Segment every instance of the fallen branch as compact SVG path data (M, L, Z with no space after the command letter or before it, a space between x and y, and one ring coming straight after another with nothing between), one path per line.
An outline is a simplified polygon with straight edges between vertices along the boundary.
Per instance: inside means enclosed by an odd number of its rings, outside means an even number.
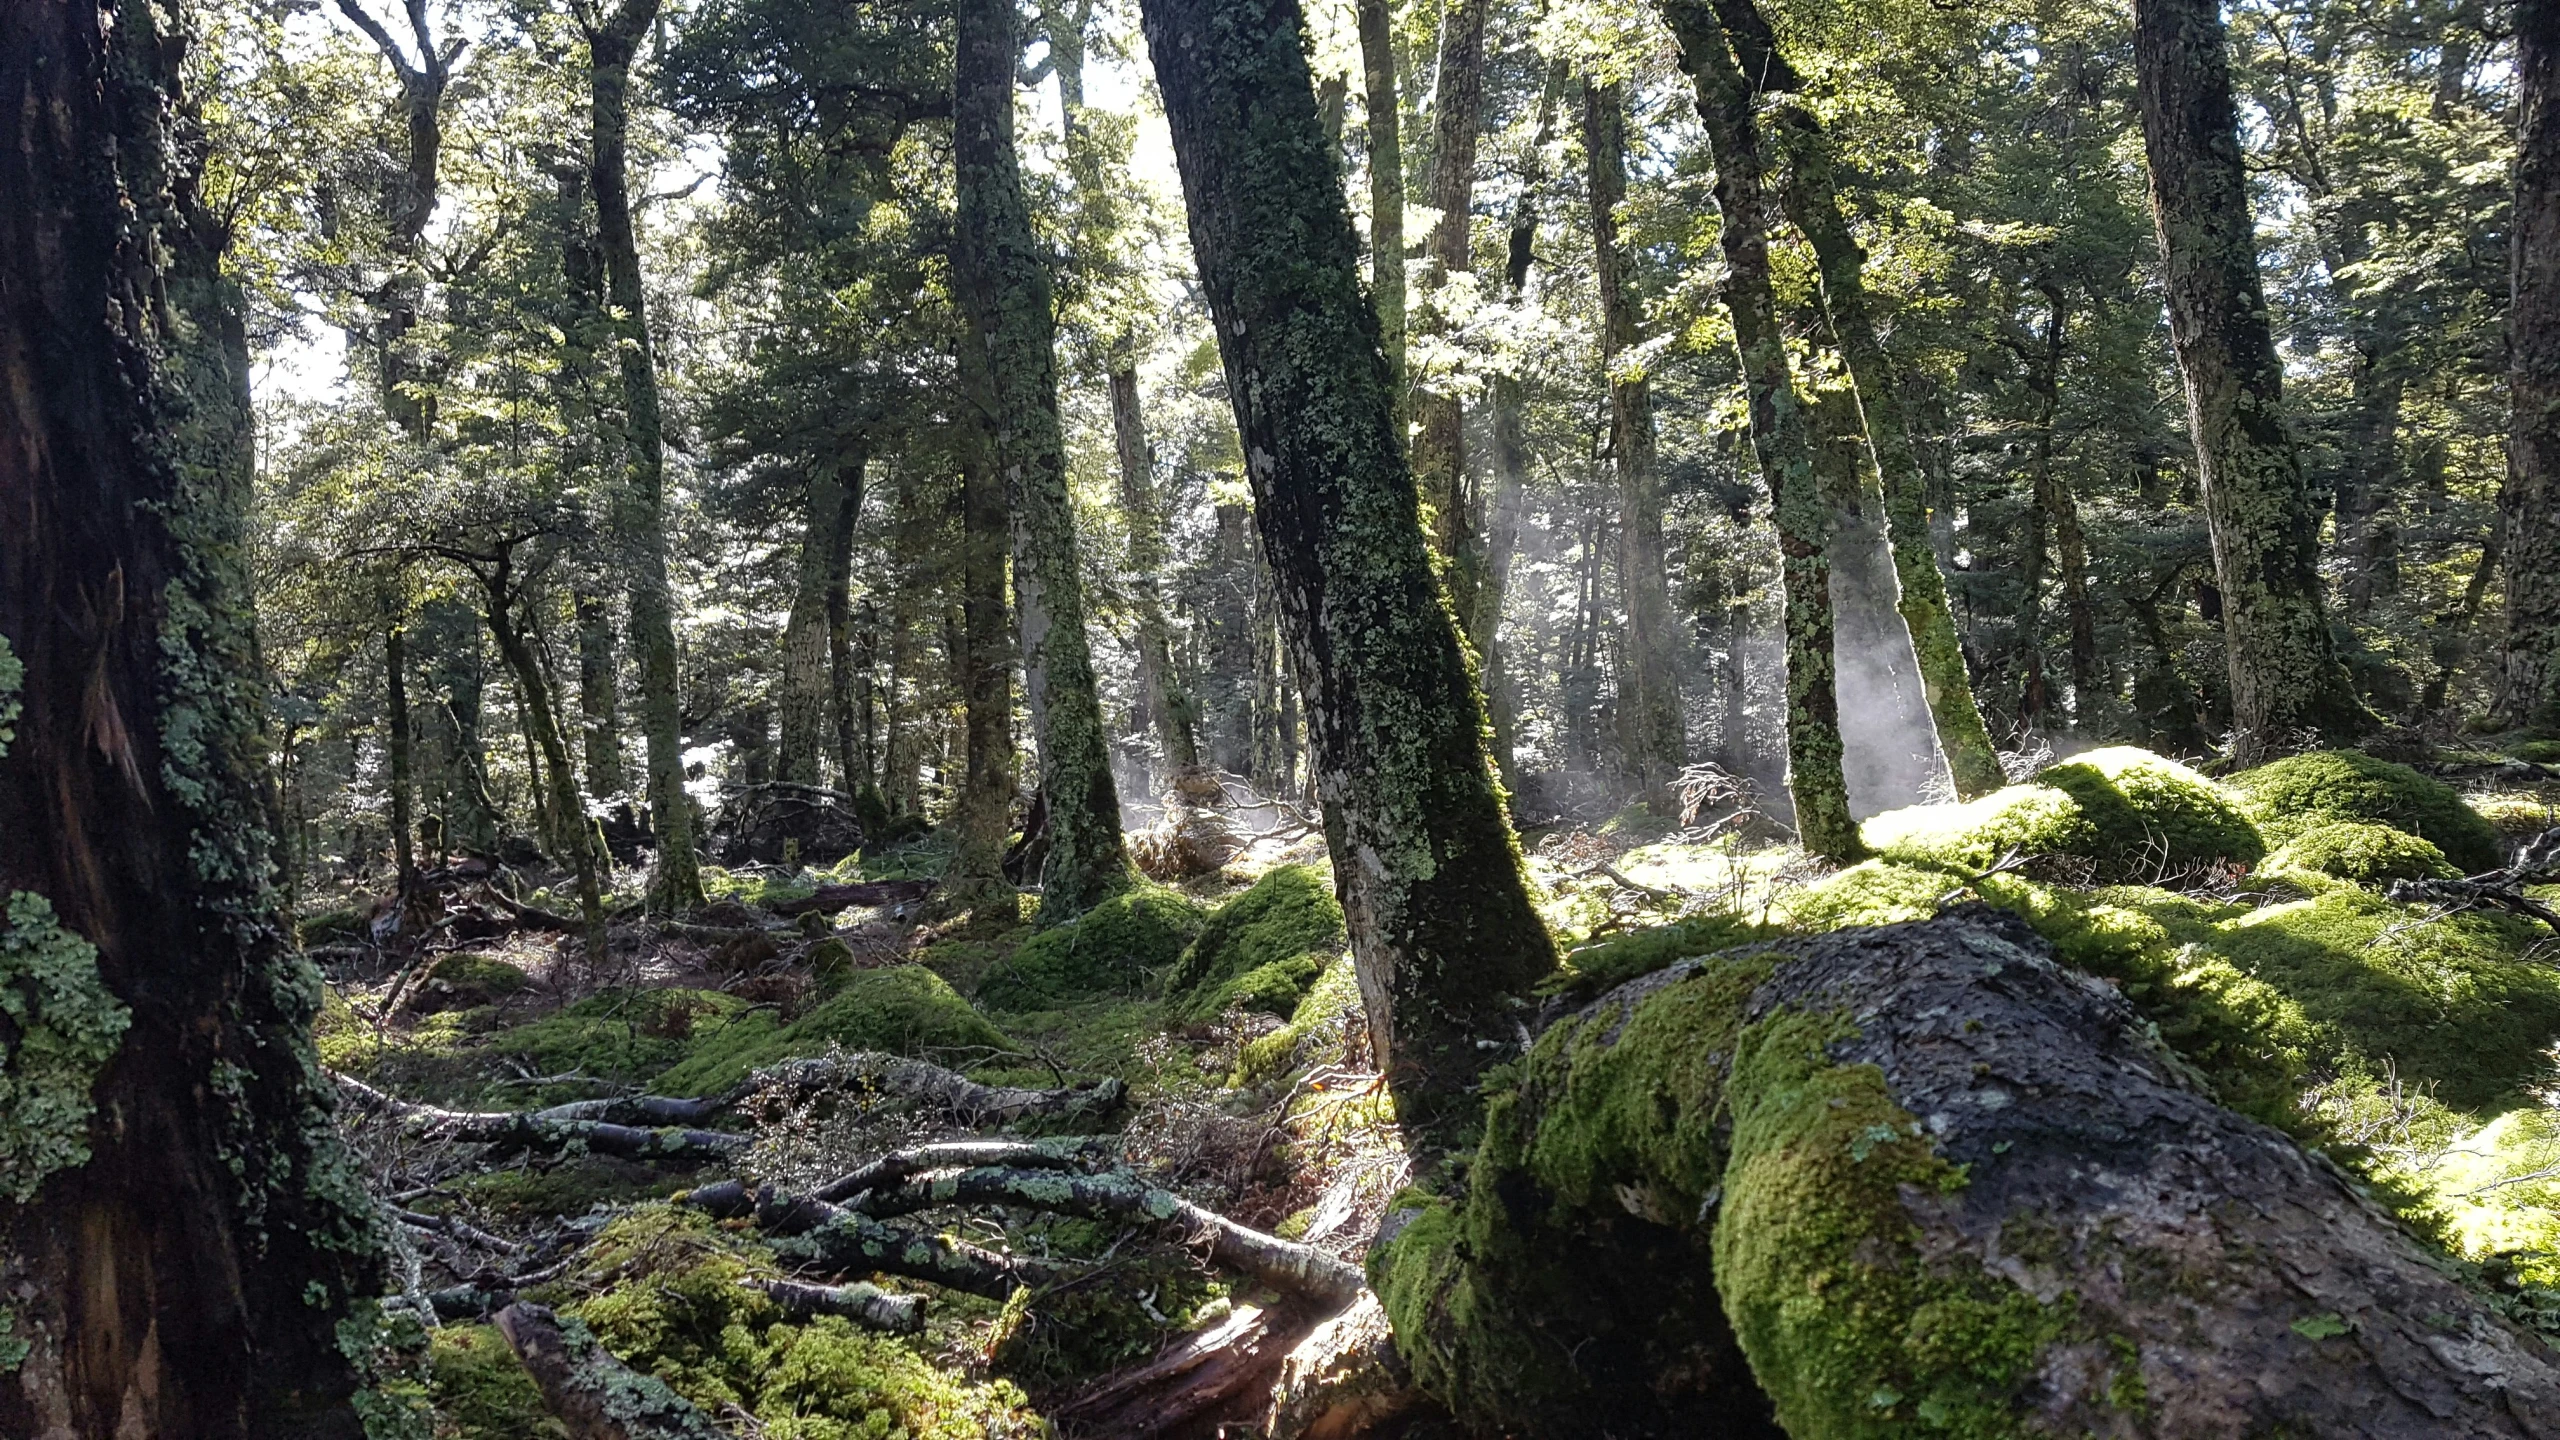
M576 933L584 930L584 922L577 918L520 902L507 896L493 884L485 887L490 899L520 924L530 928L563 933Z
M453 1217L430 1215L387 1206L388 1212L403 1225L509 1255L520 1254L524 1247Z
M540 1391L546 1408L565 1425L571 1440L726 1440L726 1433L656 1377L633 1370L599 1346L582 1322L573 1317L563 1322L549 1308L520 1301L499 1312L494 1322Z
M811 1192L811 1198L840 1205L867 1191L877 1190L935 1170L1003 1166L1027 1169L1074 1169L1116 1148L1116 1137L1074 1137L1069 1139L1025 1142L1003 1141L960 1141L921 1146L883 1156Z
M822 886L808 897L773 902L765 907L777 915L792 917L808 913L834 913L856 906L878 906L922 898L936 888L937 881L920 879L881 881Z
M1102 1116L1117 1110L1127 1097L1126 1085L1115 1077L1050 1090L983 1085L935 1064L874 1052L857 1052L841 1056L792 1060L761 1070L723 1099L732 1106L759 1091L781 1088L808 1090L855 1083L869 1084L884 1093L931 1106L967 1124L1012 1124L1034 1119L1057 1120Z
M924 1322L924 1298L917 1295L895 1295L863 1282L840 1286L822 1286L787 1280L750 1277L738 1283L764 1294L793 1319L802 1320L821 1315L837 1315L867 1327L895 1333L921 1333Z
M590 1152L630 1159L703 1163L732 1156L750 1143L747 1136L679 1127L647 1128L581 1117L598 1106L628 1105L631 1101L582 1101L533 1112L473 1112L449 1110L399 1099L334 1071L330 1078L364 1110L395 1116L407 1132L417 1137L488 1145L497 1157L527 1152L551 1153L582 1146Z
M2526 886L2560 883L2560 827L2553 827L2525 843L2508 867L2457 880L2398 880L2387 886L2386 897L2397 903L2440 903L2457 910L2492 909L2525 916L2560 934L2560 912L2523 893Z
M1652 885L1632 879L1606 861L1589 867L1580 873L1580 877L1601 876L1622 888L1645 895L1658 901L1677 902L1693 898L1690 893Z
M917 1231L888 1226L868 1216L830 1207L831 1216L804 1234L784 1238L775 1245L776 1255L787 1262L837 1273L869 1272L899 1275L998 1300L1008 1299L1017 1288L1046 1283L1061 1277L1064 1268L1055 1263L1001 1254Z

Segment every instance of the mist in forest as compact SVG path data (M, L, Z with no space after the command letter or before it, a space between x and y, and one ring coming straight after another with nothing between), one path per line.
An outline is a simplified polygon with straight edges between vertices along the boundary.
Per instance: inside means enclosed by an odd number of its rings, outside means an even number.
M1875 496L1868 494L1858 506L1835 510L1830 587L1835 613L1834 654L1845 776L1852 814L1861 819L1886 810L1953 797L1953 785L1927 706L1908 629L1898 611L1899 588Z

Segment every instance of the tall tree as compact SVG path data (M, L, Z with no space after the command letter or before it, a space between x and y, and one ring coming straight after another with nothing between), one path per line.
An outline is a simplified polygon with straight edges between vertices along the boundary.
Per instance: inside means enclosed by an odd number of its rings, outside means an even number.
M1370 188L1372 298L1380 322L1383 350L1398 388L1400 416L1406 364L1406 261L1404 231L1404 189L1400 102L1391 0L1355 0L1357 32L1362 53Z
M1484 42L1489 0L1458 0L1443 13L1439 37L1429 192L1438 216L1428 241L1428 262L1419 287L1425 298L1422 322L1433 335L1446 328L1441 308L1430 299L1458 274L1472 272L1472 203L1484 83ZM1453 375L1416 395L1412 454L1419 492L1430 521L1432 539L1444 562L1443 578L1455 611L1461 618L1473 615L1484 564L1482 527L1468 490L1463 402Z
M330 1123L335 1100L311 1050L320 981L291 944L271 890L258 658L244 565L251 433L239 292L222 273L223 224L198 204L195 110L176 90L186 39L153 4L33 0L0 8L0 500L0 799L0 995L6 995L0 1119L0 1435L147 1435L172 1440L356 1440L353 1361L372 1334L361 1313L379 1282L375 1212Z
M1195 708L1174 663L1161 580L1168 562L1163 515L1154 476L1154 453L1147 437L1133 357L1123 356L1109 372L1120 499L1128 527L1128 569L1136 614L1136 655L1144 725L1155 730L1166 767L1177 772L1199 766Z
M622 422L626 469L616 508L618 536L630 578L631 641L639 656L639 698L646 749L648 794L657 844L657 864L649 887L652 904L670 910L696 909L703 901L690 798L684 787L680 682L665 517L665 474L661 403L629 189L628 146L632 62L658 11L658 0L626 0L608 11L590 0L570 0L589 48L591 123L590 179L624 401Z
M1863 856L1864 846L1850 812L1843 769L1826 536L1829 521L1814 469L1809 419L1795 383L1779 321L1768 246L1770 200L1762 142L1751 93L1718 22L1703 0L1664 0L1660 8L1680 46L1682 67L1692 77L1715 160L1721 246L1727 270L1723 291L1743 372L1755 457L1772 499L1782 558L1786 651L1788 782L1801 841L1809 851L1843 862Z
M1022 23L1011 0L960 0L953 146L958 173L954 255L954 280L969 321L962 343L983 349L994 461L1012 503L1016 541L1015 588L1026 688L1037 732L1049 846L1042 873L1044 923L1070 919L1133 883L1089 647L1057 396L1052 283L1021 186L1015 143L1015 81L1022 49Z
M1005 590L1010 524L1004 485L994 472L983 429L971 415L961 422L963 451L960 484L962 614L955 657L963 706L963 776L953 818L955 844L938 898L940 905L984 919L1013 923L1019 919L1018 895L1004 873L1003 862L1017 785L1012 727L1012 632ZM990 403L982 360L965 354L960 368L965 389L981 403Z
M1370 1028L1404 1122L1427 1149L1445 1147L1473 1113L1472 1084L1514 1031L1521 998L1556 963L1554 945L1533 906L1483 746L1483 711L1432 574L1377 316L1359 291L1356 238L1306 62L1304 22L1296 0L1146 0L1142 14L1183 184L1194 254L1215 325L1290 653L1305 697L1327 837Z
M2506 528L2507 634L2503 702L2513 721L2538 728L2560 730L2560 5L2546 0L2520 0L2514 10L2518 104L2514 223L2512 229L2509 392L2512 413L2503 504Z
M2152 204L2162 252L2172 338L2185 388L2221 602L2232 695L2234 758L2248 764L2313 740L2349 741L2370 724L2332 639L2316 567L2319 517L2308 496L2282 404L2282 372L2264 299L2219 7L2213 0L2138 0L2134 10L2135 59Z
M835 628L831 619L833 559L840 546L838 531L859 503L856 496L848 506L848 488L858 490L863 459L857 455L813 478L807 489L807 510L793 601L783 634L777 778L789 783L814 786L824 784L824 757L830 747L828 719L833 691L832 638ZM854 781L848 773L845 784L849 794Z

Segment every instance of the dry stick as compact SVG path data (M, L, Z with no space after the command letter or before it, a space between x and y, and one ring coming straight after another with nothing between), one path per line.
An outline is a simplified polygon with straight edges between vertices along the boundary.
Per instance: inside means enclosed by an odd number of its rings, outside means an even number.
M497 1313L495 1324L541 1392L546 1408L566 1426L571 1440L727 1440L727 1434L657 1378L631 1369L598 1345L583 1323L573 1317L564 1322L546 1307L520 1301Z
M920 898L932 891L938 882L930 880L891 880L819 887L810 897L773 902L765 907L777 915L794 916L812 912L833 913L855 906L873 906Z
M1126 1085L1115 1078L1050 1090L981 1085L943 1067L877 1052L858 1052L840 1057L792 1060L761 1070L726 1097L731 1105L758 1091L778 1087L813 1089L852 1082L866 1083L899 1098L926 1104L968 1122L1009 1124L1028 1119L1053 1119L1105 1115L1126 1100Z
M2498 909L2529 917L2560 934L2560 913L2523 893L2526 885L2560 883L2560 827L2553 827L2526 843L2507 867L2459 880L2395 880L2386 890L2387 898L2398 903L2443 902L2458 910L2478 908Z
M863 1282L840 1286L813 1285L789 1280L748 1277L738 1283L764 1294L794 1320L823 1315L839 1316L868 1327L896 1333L921 1333L924 1322L924 1297L917 1295L895 1295Z

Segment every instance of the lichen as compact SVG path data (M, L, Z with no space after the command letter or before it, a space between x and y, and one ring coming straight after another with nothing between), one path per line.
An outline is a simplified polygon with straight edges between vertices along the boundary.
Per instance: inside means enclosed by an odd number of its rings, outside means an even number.
M0 1196L17 1203L27 1202L50 1174L87 1163L93 1086L100 1070L113 1057L132 1018L129 1010L108 990L99 972L95 947L58 923L48 899L22 890L8 899L6 931L0 931L0 1018L8 1022L0 1037L0 1148Z
M24 678L24 669L5 635L0 635L0 757L5 757L15 738L14 726L22 711L21 695Z
M2280 845L2317 826L2344 820L2387 825L2433 842L2451 863L2470 874L2499 866L2504 851L2495 827L2465 805L2457 791L2408 767L2349 750L2334 750L2287 757L2238 775L2231 782L2268 840Z

